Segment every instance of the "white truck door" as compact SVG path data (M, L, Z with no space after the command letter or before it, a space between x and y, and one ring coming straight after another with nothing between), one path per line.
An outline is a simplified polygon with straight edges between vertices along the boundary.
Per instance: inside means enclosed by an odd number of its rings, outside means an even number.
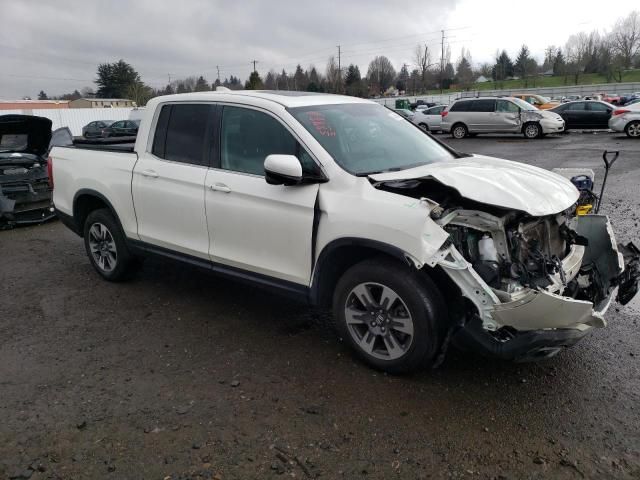
M220 128L220 154L215 167L209 170L206 180L206 207L210 238L210 257L214 262L305 285L310 284L314 211L318 190L318 184L293 186L271 185L267 184L264 177L264 160L268 154L292 154L298 156L305 172L319 172L319 167L284 125L271 115L249 107L223 106Z
M209 239L205 214L204 189L213 137L213 125L215 106L211 104L180 104L163 104L157 119L152 145L143 152L139 152L139 158L133 171L132 192L140 240L158 246L205 259L209 258Z

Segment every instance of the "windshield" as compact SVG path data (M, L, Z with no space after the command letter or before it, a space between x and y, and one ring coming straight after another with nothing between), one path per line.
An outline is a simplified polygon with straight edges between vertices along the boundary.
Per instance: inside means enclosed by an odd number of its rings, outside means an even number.
M353 104L344 104L289 108L290 112L314 137L342 168L355 175L363 175L388 171L395 171L451 159L453 155L421 130L396 113L376 104Z
M510 100L517 104L522 110L530 111L534 111L539 110L534 106L525 101L518 98L511 98Z

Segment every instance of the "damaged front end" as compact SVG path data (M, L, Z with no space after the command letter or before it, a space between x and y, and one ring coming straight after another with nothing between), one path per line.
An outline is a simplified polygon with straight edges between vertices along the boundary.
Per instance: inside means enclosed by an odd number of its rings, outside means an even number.
M483 204L463 197L456 191L432 179L385 182L376 186L389 191L421 197L432 204L429 216L449 234L449 240L443 245L434 261L455 284L466 301L462 308L456 307L456 323L451 338L455 344L492 356L521 361L549 357L574 344L595 327L605 327L604 315L614 297L622 304L628 303L637 291L640 278L640 253L634 245L616 245L615 238L607 217L600 215L575 216L575 207L570 206L559 213L536 216L522 211Z
M50 145L52 135L50 119L25 115L0 115L0 229L12 228L17 225L43 222L55 216L52 201L52 190L49 184L46 155Z

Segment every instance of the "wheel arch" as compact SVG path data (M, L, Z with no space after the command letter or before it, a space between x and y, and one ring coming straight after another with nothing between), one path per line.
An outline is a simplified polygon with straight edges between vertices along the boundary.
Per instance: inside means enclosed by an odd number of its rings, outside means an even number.
M382 242L369 239L353 237L347 237L334 240L326 245L320 253L313 272L312 281L309 294L311 304L330 308L335 286L340 277L352 266L365 260L376 257L387 257L416 270L416 265L410 255L398 247ZM456 292L457 287L444 272L440 272L438 267L433 268L425 266L419 271L432 279L445 298ZM437 285L445 285L444 289Z
M111 203L104 195L97 191L90 189L81 189L74 195L73 202L73 218L76 225L78 234L82 237L84 234L84 223L88 215L93 211L98 209L105 208L111 212L121 231L124 231L121 224L115 209Z

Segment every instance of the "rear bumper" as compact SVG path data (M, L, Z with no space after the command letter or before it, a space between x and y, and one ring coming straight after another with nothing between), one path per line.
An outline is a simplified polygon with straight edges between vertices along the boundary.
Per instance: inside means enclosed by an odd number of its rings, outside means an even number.
M629 121L622 117L624 116L612 116L609 120L608 125L610 129L616 132L624 132L624 130L628 122Z
M0 228L10 228L20 225L27 225L41 223L53 219L56 215L50 198L31 202L17 204L12 200L4 196L0 200Z

